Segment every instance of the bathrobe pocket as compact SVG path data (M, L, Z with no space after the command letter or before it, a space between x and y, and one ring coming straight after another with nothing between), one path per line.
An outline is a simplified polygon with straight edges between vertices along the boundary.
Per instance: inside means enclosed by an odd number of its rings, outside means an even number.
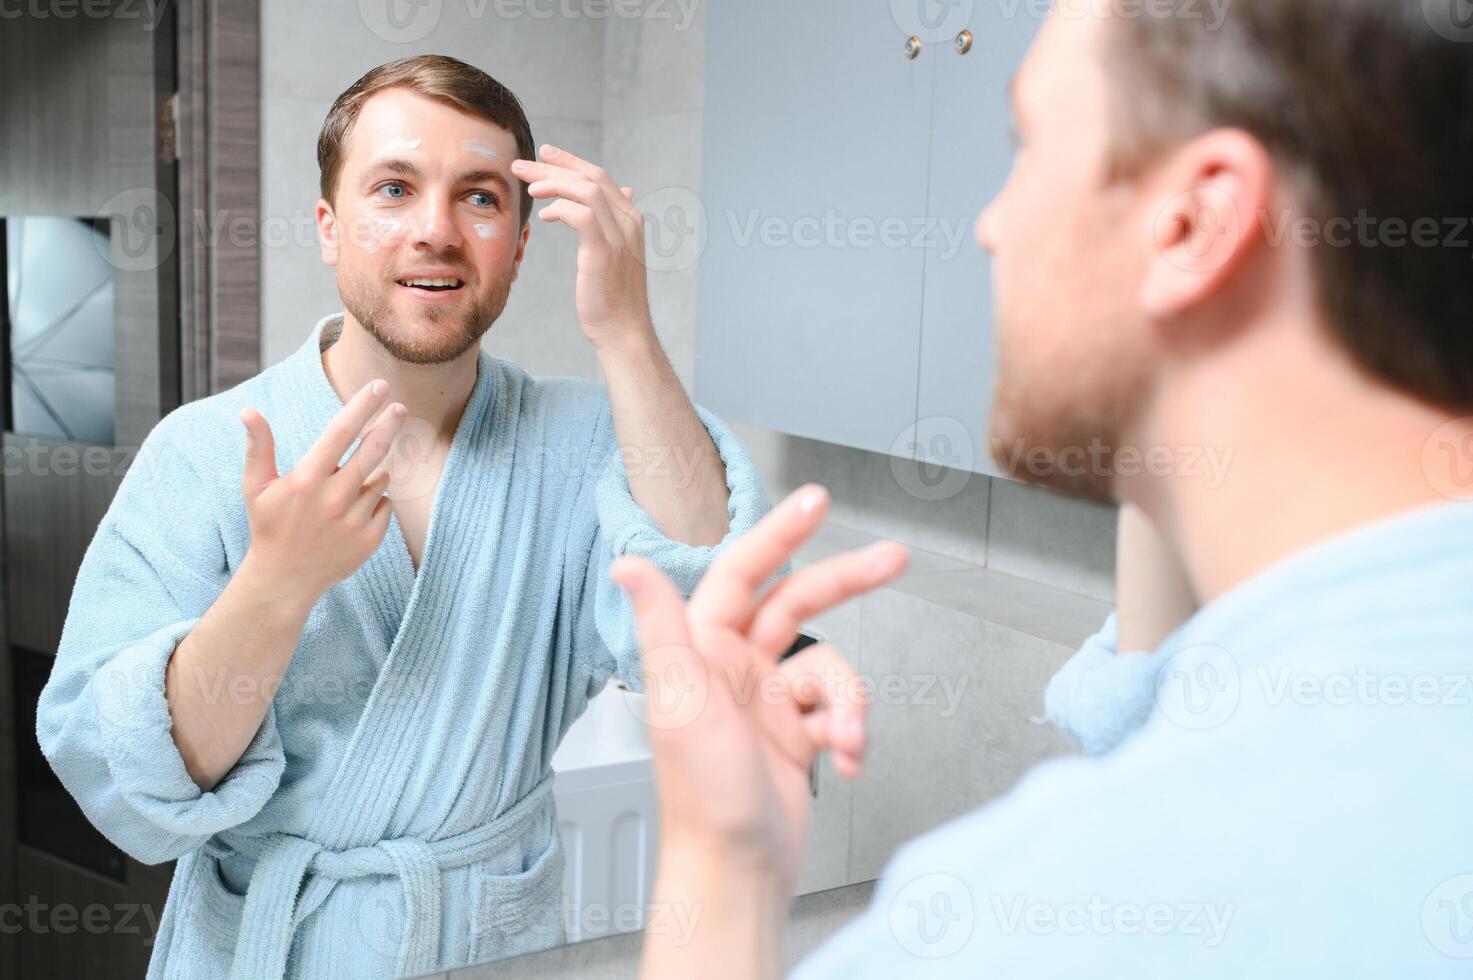
M562 902L564 867L564 855L559 835L554 829L548 846L522 871L506 875L478 871L474 877L474 892L469 963L477 963L551 948L565 943Z
M181 927L168 959L171 977L227 977L230 972L236 948L246 897L231 890L222 876L219 859L205 847L191 855L189 893L194 897L184 906Z

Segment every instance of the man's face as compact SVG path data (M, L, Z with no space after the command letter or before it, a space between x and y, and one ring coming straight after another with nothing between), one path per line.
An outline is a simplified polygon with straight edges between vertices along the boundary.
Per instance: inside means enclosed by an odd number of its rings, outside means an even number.
M451 361L476 344L503 310L522 258L529 229L520 225L519 186L509 167L518 154L513 134L494 124L400 87L374 94L363 106L347 140L333 202L318 201L317 214L324 261L336 267L339 290L347 311L396 358L411 363L431 364ZM423 279L453 280L448 286L413 283Z
M1102 65L1103 32L1112 28L1095 16L1059 16L1052 14L1016 78L1013 96L1019 148L1009 182L978 218L976 233L979 243L994 254L998 371L990 437L994 458L1015 476L1100 499L1111 497L1111 481L1105 472L1042 475L1019 469L1033 451L1044 452L1067 468L1077 470L1080 450L1087 455L1095 440L1114 448L1148 393L1153 355L1149 326L1138 301L1152 239L1152 213L1140 188L1111 179L1108 166L1107 81Z

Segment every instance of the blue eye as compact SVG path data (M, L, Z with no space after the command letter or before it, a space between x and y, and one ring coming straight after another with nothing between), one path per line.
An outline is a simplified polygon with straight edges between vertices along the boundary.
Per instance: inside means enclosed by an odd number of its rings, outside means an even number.
M381 190L387 191L393 188L396 188L403 191L404 189L402 184L395 182L384 185ZM390 197L397 197L403 195L397 195L389 194Z
M496 198L488 192L482 191L472 192L472 198L485 198L485 203L476 205L482 207L488 207L495 206L497 202Z

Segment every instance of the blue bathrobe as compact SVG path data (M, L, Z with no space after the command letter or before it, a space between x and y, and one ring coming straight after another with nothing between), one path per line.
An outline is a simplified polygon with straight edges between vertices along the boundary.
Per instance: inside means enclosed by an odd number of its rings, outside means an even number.
M243 407L258 408L272 426L282 474L304 455L342 405L323 370L320 352L341 330L340 314L322 319L294 355L229 391L184 406L164 417L147 438L83 558L52 674L39 702L37 732L46 757L93 823L120 848L146 864L178 859L148 977L369 977L418 973L545 948L562 941L562 858L551 791L551 758L565 732L614 673L638 691L642 682L630 608L605 571L620 553L644 554L690 594L714 555L755 523L768 506L757 474L732 432L703 409L697 409L726 466L730 532L715 549L669 541L631 497L605 388L587 380L532 378L512 363L480 351L476 380L436 489L424 553L417 574L396 518L368 562L315 603L283 682L256 735L235 767L208 793L192 782L173 741L163 678L170 653L220 594L251 543L242 493ZM208 694L232 697L227 683Z
M1283 978L1453 980L1473 973L1473 503L1448 503L1414 510L1342 533L1265 569L1200 610L1154 652L1117 654L1114 616L1050 682L1047 714L1093 755L1039 765L1006 796L904 845L891 859L867 910L801 963L794 980L889 980L896 977L1020 979Z

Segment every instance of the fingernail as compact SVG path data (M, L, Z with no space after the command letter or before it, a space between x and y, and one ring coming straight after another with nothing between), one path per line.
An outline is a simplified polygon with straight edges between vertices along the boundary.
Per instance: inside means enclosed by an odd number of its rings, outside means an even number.
M407 415L407 407L400 403L395 403L391 410L394 416L401 417Z
M529 165L528 161L521 159L517 159L512 162L511 167L514 172L522 172L526 170Z
M868 547L869 572L874 579L881 579L893 569L894 565L892 561L886 557L891 550L890 542L882 542Z
M379 396L383 396L387 394L388 390L388 386L386 382L382 380L377 380L372 383L371 390L374 395Z
M611 576L617 585L632 599L638 598L639 589L636 581L630 580L617 570L611 569Z
M542 148L542 156L551 157L556 155L560 152L558 148L550 144L544 144Z
M827 494L823 487L813 487L804 493L799 504L801 512L809 515L821 506Z

